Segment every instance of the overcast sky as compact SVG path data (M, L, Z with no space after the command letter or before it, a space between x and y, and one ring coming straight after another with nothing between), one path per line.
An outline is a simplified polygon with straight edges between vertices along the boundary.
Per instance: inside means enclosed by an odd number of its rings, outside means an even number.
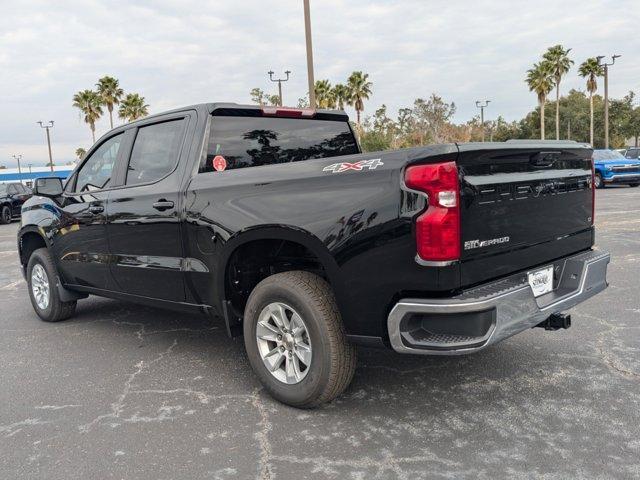
M275 93L277 85L269 83L266 71L292 70L291 80L283 86L285 104L294 105L307 91L302 0L174 1L56 1L0 0L0 164L15 167L11 154L23 153L25 163L42 164L47 156L44 132L34 123L38 120L56 120L52 134L54 161L62 163L73 158L76 147L90 147L90 130L70 104L74 92L93 87L97 79L106 74L117 77L125 91L143 94L153 113L188 104L212 101L249 102L249 90L255 86ZM458 105L457 121L465 121L476 114L475 99L491 99L488 120L500 114L509 120L520 118L537 103L523 81L527 69L547 47L559 43L571 48L576 65L591 55L623 54L611 72L610 94L617 98L632 89L640 93L640 0L590 1L581 0L504 2L477 0L415 1L311 0L316 80L327 78L333 83L344 81L353 69L369 72L374 94L364 107L367 115L384 102L394 115L398 108L411 105L415 97L427 97L433 92ZM585 88L574 66L561 89ZM109 129L106 115L97 125L98 137Z

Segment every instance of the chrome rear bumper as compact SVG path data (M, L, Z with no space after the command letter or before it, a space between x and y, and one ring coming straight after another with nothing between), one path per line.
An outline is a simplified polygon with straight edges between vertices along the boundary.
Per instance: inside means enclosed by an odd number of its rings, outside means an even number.
M526 272L518 274L468 290L455 297L443 299L402 299L391 310L387 321L390 343L395 351L402 353L437 355L452 355L473 353L541 323L553 314L569 309L607 288L606 273L610 257L607 252L589 251L553 262L554 268L554 290L535 299L528 282Z

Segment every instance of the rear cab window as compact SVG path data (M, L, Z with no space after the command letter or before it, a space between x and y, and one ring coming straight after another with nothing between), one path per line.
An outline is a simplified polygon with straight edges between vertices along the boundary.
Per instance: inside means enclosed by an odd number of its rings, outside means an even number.
M224 170L285 163L359 153L359 149L353 133L347 121L318 119L267 117L247 116L212 116L206 155L202 159L199 172L203 173Z

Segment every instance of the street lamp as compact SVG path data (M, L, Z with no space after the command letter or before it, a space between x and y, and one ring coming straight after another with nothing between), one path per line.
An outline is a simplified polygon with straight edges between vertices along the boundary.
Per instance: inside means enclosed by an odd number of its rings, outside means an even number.
M39 127L46 129L46 136L47 140L49 157L49 161L51 172L55 171L54 170L53 167L53 163L51 149L50 134L49 130L54 127L54 121L50 120L46 125L41 121L36 122L41 126Z
M282 82L285 82L289 80L289 76L291 72L291 71L287 70L286 72L285 70L286 78L282 79L274 79L273 76L274 72L270 71L268 72L270 80L273 82L277 82L278 84L279 98L279 105L283 107L282 86Z
M316 108L315 89L313 62L312 40L311 33L310 6L309 0L303 0L304 10L305 33L307 62L308 78L309 98L310 108Z
M609 109L608 86L608 67L615 65L615 60L622 55L612 55L612 59L611 63L601 63L601 60L606 56L600 56L596 57L599 65L604 66L604 99L605 121L605 149L609 149Z
M22 158L22 155L20 154L18 155L12 155L13 158L17 161L19 174L19 180L21 184L22 182L21 166L20 162Z
M476 107L480 109L481 115L481 141L484 142L485 140L485 133L484 112L484 108L488 107L490 100L485 100L484 102L482 101L476 101Z

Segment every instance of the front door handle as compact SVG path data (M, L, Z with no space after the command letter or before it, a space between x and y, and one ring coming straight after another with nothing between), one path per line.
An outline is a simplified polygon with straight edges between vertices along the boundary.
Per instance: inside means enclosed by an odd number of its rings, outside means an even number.
M174 202L172 201L168 201L164 199L161 199L154 203L153 204L153 208L159 211L164 211L170 209L174 207Z
M101 205L91 205L89 208L90 213L94 214L98 214L104 212L104 207Z

